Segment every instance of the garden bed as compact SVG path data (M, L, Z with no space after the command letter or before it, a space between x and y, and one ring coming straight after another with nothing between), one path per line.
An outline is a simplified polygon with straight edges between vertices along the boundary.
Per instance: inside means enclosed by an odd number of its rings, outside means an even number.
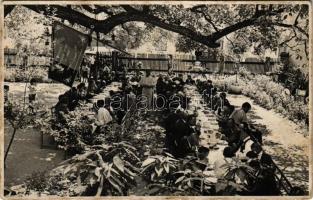
M9 82L29 82L31 78L33 78L39 83L51 83L56 82L48 78L48 71L49 67L40 66L24 67L26 68L15 66L17 67L9 67L5 68L4 73L4 81Z
M67 117L67 125L60 127L62 131L52 131L50 118L44 118L41 122L41 130L53 135L61 148L71 152L72 156L49 173L41 176L34 174L25 182L21 195L34 194L44 194L62 196L100 196L149 195L186 195L190 196L217 195L234 195L243 194L248 185L237 182L238 177L243 180L242 170L249 170L248 166L239 159L235 159L234 163L229 164L228 176L217 178L216 171L212 163L222 158L222 150L224 146L215 133L219 131L213 114L200 107L198 117L204 122L209 122L209 130L202 134L202 145L211 149L209 155L209 163L201 163L195 156L188 156L182 159L175 158L164 150L165 135L163 126L164 112L153 112L148 115L136 111L131 117L135 119L127 132L122 132L119 126L111 125L102 129L96 134L89 132L92 128L88 125L93 116L90 112L91 104L83 104L74 111L69 113ZM184 91L191 97L201 97L194 90L190 92L190 88ZM237 175L237 180L229 178ZM56 123L51 123L56 127Z
M221 87L220 89L226 88L233 87L234 84L242 89L242 94L254 100L254 102L263 107L270 110L273 109L275 112L279 113L290 120L308 129L309 117L309 107L303 97L301 100L296 97L291 95L290 92L279 83L274 82L270 76L262 75L256 75L254 78L242 77L237 78L237 82L235 76L225 77L222 76L218 78L212 79L213 83L217 83L216 85Z

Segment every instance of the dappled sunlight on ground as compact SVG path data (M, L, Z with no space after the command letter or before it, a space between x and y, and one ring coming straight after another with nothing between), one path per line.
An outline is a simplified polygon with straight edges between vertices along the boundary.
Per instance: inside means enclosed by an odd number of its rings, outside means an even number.
M299 130L301 129L298 125L276 113L274 111L265 109L253 103L253 101L247 97L240 95L241 96L229 95L228 100L233 104L240 106L243 102L248 101L252 106L252 111L248 114L249 118L257 124L256 127L264 133L264 147L267 152L272 155L275 162L294 186L304 186L308 191L309 183L309 152L310 138L300 134L307 130Z
M57 166L57 164L63 161L64 156L64 152L60 150L48 149L40 149L41 137L39 132L31 128L27 128L29 129L18 130L16 134L7 159L6 167L4 171L5 177L5 185L10 186L20 184L24 181L26 177L31 175L33 173L39 172L47 170L48 171ZM5 133L5 151L6 149L12 134L12 129L5 123L6 128Z
M19 184L23 183L26 177L31 175L32 173L47 170L54 168L57 164L63 160L64 155L63 151L50 149L40 149L41 141L41 137L40 132L32 128L28 128L26 129L18 130L16 134L7 159L5 174L5 185L7 186ZM60 95L70 88L62 84L51 84L41 83L37 85L37 99L47 107L52 107L57 103L59 94ZM22 101L25 89L25 83L4 83L10 85L10 93L14 96L12 97ZM5 151L11 137L12 129L8 123L5 123L4 137L5 139ZM26 103L28 98L28 93L26 96ZM25 91L28 91L27 86Z
M37 89L37 100L38 100L46 105L45 106L51 107L55 105L58 100L58 96L63 93L69 89L69 87L62 84L55 83L51 84L47 83L38 83L36 87ZM3 83L6 84L10 86L10 92L13 94L13 98L23 99L25 88L26 83L5 83L7 82ZM28 91L29 82L28 84L27 82L26 91ZM28 98L28 94L27 93L26 98Z
M265 151L272 155L275 162L284 173L293 185L308 187L309 149L310 142L309 137L305 137L300 133L304 131L296 124L271 110L265 109L253 103L251 99L241 95L228 95L229 102L239 108L243 102L248 102L252 105L252 109L248 116L256 128L260 130L264 135L264 145ZM5 185L8 186L22 184L26 177L35 172L50 170L58 165L64 159L64 152L60 150L48 149L40 149L41 136L39 132L32 128L27 128L17 132L7 160L5 172ZM136 119L133 142L140 152L145 155L152 155L161 152L164 147L164 142L165 134L162 125L164 118L162 112L154 112L147 115L139 115ZM38 98L48 106L56 105L59 95L69 89L68 87L60 84L38 84ZM21 98L23 94L25 84L18 83L10 84L10 90L16 97ZM5 122L5 150L12 135L12 128ZM216 158L222 157L222 147L219 150L211 151L210 156ZM138 191L143 188L137 187ZM204 142L208 143L210 141L206 140ZM211 158L208 162L212 162Z

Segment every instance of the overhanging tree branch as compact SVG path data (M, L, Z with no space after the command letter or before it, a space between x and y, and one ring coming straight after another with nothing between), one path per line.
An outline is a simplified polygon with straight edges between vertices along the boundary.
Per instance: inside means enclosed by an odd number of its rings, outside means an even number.
M205 19L214 29L214 30L218 32L219 30L220 29L216 26L211 17L208 13L207 15L203 10L194 9L196 8L194 7L192 8L192 12L198 13L202 14L202 15Z
M149 13L150 9L149 5L143 5L142 8L143 12L147 13L148 11Z
M105 6L101 5L103 6L99 6L97 5L95 6L96 8L100 13L103 12L106 14L111 16L115 14L110 10L110 9Z
M51 5L49 6L57 10L54 13L48 10L46 5L23 5L26 7L38 13L50 16L54 16L58 18L65 19L75 23L79 24L88 28L89 28L97 23L97 20L96 20L85 15L75 10L67 8L63 6L57 5Z
M14 9L15 5L5 5L4 8L4 17L5 17L9 14L10 14L13 9Z
M104 20L96 20L85 15L77 11L62 6L56 5L52 5L50 6L57 9L53 16L63 19L66 19L86 27L94 26L94 30L105 34L109 33L113 28L124 23L132 21L137 21L149 23L155 26L174 32L178 33L182 35L190 38L198 42L213 48L220 46L208 37L200 34L190 29L183 26L168 23L157 17L153 15L149 14L144 14L140 11L137 10L132 7L127 5L123 5L123 7L128 12L123 12L119 14L114 15ZM45 5L26 5L24 6L39 13L47 15L52 15L52 13L48 12Z
M277 22L272 24L272 25L288 28L294 28L296 29L303 34L304 34L308 39L309 35L306 31L299 27L295 25L282 23Z
M309 60L309 56L307 44L307 40L304 40L304 47L306 48L304 48L307 60L308 58Z
M129 5L120 5L119 7L124 9L125 12L122 11L114 15L108 17L104 20L98 20L91 18L84 14L73 9L58 5L50 5L55 12L53 13L45 8L48 6L45 5L25 5L25 7L29 8L39 13L47 15L52 15L59 18L68 20L86 27L89 28L93 25L95 31L100 32L106 34L113 30L116 26L132 21L144 22L179 34L209 47L214 48L221 46L217 41L221 38L231 33L241 29L249 26L258 25L260 17L265 16L274 16L284 11L284 7L277 10L260 10L257 5L254 15L250 18L241 21L226 27L222 29L213 26L214 23L207 17L208 22L210 22L216 32L209 35L204 35L195 30L186 27L178 24L168 22L149 12L148 13L142 10L135 9L135 8ZM289 28L296 28L307 36L309 35L304 30L299 27L280 23L274 23L273 25L286 27ZM204 5L200 5L197 7L193 7L194 10L201 8ZM100 10L98 7L98 11Z

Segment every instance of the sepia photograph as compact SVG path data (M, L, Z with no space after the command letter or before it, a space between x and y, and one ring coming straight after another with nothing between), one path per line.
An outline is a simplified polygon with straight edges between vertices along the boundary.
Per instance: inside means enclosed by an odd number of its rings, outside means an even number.
M310 198L312 185L311 156L310 70L312 62L312 4L308 1L255 2L251 1L199 1L144 1L81 2L77 1L47 2L32 1L20 2L3 1L1 5L2 38L1 73L1 131L2 137L0 198L9 199L64 197L178 197L256 197L260 196Z

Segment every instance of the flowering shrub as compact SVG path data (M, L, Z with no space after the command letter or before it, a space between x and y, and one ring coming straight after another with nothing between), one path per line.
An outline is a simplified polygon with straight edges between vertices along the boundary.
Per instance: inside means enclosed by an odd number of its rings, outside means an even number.
M249 76L251 73L245 68L247 67L240 67L238 71L238 74L244 77Z
M254 82L257 87L249 86L244 89L249 90L245 93L250 97L254 99L257 103L266 108L270 109L274 108L278 112L292 120L296 122L303 121L308 124L309 115L309 111L308 106L302 101L296 100L283 85L274 82L270 80L270 77L262 76L257 76ZM257 91L254 95L254 91Z
M245 95L250 97L255 96L255 95L257 91L257 86L256 86L253 84L246 84L245 88L244 86L242 92L244 95Z
M273 101L272 97L268 95L265 91L256 91L254 95L252 96L248 96L254 99L256 103L257 103L263 107L265 107L267 109L272 109L273 107Z
M32 78L36 79L39 82L50 82L52 81L48 79L48 68L44 67L29 67L22 69L24 68L15 67L5 68L5 76L4 80L8 82L27 82Z
M308 127L309 117L309 110L308 106L303 101L297 100L290 94L289 90L285 88L282 84L274 82L270 76L262 75L257 75L253 78L245 76L238 78L236 83L236 76L227 77L223 80L219 79L213 81L214 84L220 85L221 82L225 83L227 86L234 85L239 85L242 89L242 94L243 94L251 98L258 104L263 107L267 109L275 109L275 111L281 114L291 120L298 123L306 124Z
M259 87L259 90L264 90L266 88L266 84L271 81L271 77L263 75L259 75L255 76L253 80L252 80L254 84L258 87Z

